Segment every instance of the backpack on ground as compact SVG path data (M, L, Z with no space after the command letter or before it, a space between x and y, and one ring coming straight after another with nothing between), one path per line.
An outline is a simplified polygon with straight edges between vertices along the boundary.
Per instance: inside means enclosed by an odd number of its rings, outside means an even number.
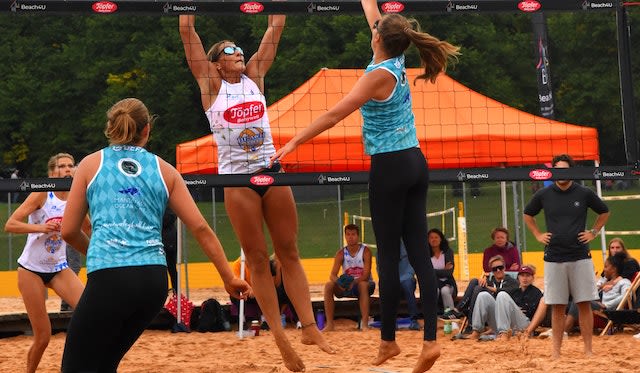
M210 298L203 302L200 307L200 312L197 325L197 332L217 332L230 330L230 324L220 303L215 298Z

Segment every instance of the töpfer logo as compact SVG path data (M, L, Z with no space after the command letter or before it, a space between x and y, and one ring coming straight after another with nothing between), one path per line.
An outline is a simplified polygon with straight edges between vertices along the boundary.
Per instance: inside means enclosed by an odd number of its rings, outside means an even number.
M116 3L109 1L100 1L92 4L92 8L94 12L99 13L113 13L117 11L118 7Z
M521 11L526 12L534 12L540 10L542 6L538 1L532 0L525 0L518 3L518 7Z
M247 2L242 4L241 3L240 9L243 13L252 14L256 14L261 12L264 10L264 6L261 3L257 2Z
M529 172L529 177L533 180L547 180L551 178L553 173L549 170L543 169L535 169Z
M250 183L257 186L267 186L273 184L274 180L275 179L271 176L267 175L255 175L250 178Z
M383 13L399 13L403 11L404 9L404 4L400 2L395 1L391 1L389 2L384 3L381 5L381 9Z

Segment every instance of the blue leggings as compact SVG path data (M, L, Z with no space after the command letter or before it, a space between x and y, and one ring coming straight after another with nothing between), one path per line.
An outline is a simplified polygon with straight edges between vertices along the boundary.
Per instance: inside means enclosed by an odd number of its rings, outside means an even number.
M369 178L369 199L372 224L376 238L380 284L381 322L381 339L387 341L395 341L397 310L402 292L399 277L399 265L400 243L402 238L407 250L409 261L415 272L418 280L424 319L424 340L432 341L436 339L437 317L437 283L434 270L430 259L431 255L427 236L426 203L429 177L427 163L419 147L400 151L373 155L371 159L371 168Z
M149 265L104 269L89 273L86 287L74 312L69 325L62 361L62 372L116 372L120 361L162 308L167 296L167 267L162 265Z

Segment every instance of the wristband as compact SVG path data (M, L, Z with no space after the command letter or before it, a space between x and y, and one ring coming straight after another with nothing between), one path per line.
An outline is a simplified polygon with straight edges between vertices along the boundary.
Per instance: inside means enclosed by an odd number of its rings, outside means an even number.
M595 236L599 235L598 234L598 230L591 228L593 229L588 230Z

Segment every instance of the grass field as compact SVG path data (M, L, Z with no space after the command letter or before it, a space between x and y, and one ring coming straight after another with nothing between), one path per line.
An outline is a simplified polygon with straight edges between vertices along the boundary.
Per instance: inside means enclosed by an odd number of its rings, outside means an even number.
M332 257L341 244L341 230L345 212L351 215L369 216L368 201L365 186L344 186L343 191L343 200L338 204L337 198L319 197L307 202L298 202L299 228L299 246L302 258L323 258ZM469 252L480 252L491 243L489 233L494 227L502 225L500 183L496 182L488 182L480 184L479 193L474 199L469 188L466 189L466 208L468 243ZM199 202L198 205L203 214L215 229L226 250L227 257L231 260L239 255L239 246L228 220L222 203ZM606 227L611 230L637 230L638 226L635 212L640 210L640 200L608 201L612 215ZM25 235L12 235L2 232L0 236L0 270L15 270L15 261L21 252L25 241ZM462 197L453 197L451 184L432 184L428 194L428 211L431 212L456 206L456 217L458 202L463 201ZM193 239L190 234L186 234L186 256L189 262L201 262L207 260ZM448 237L453 236L452 214L429 219L429 227L443 228ZM506 197L509 227L512 232L512 240L515 236L512 183L507 181L507 193ZM526 233L525 241L520 245L523 251L538 251L542 248L524 228L522 235ZM518 183L518 201L528 201L532 193L532 184L528 182ZM640 187L634 186L623 191L603 191L604 196L623 194L627 195L640 194ZM0 224L4 225L10 213L6 198L2 199L6 202L0 203ZM640 248L640 235L623 236L628 248ZM370 223L364 223L363 242L375 243ZM308 189L295 191L299 201L308 199ZM591 244L592 250L601 247L598 239ZM539 214L538 221L540 226L544 227L543 214ZM457 252L457 242L453 241L451 245ZM588 225L592 223L594 216L591 212ZM523 207L519 206L518 215Z

